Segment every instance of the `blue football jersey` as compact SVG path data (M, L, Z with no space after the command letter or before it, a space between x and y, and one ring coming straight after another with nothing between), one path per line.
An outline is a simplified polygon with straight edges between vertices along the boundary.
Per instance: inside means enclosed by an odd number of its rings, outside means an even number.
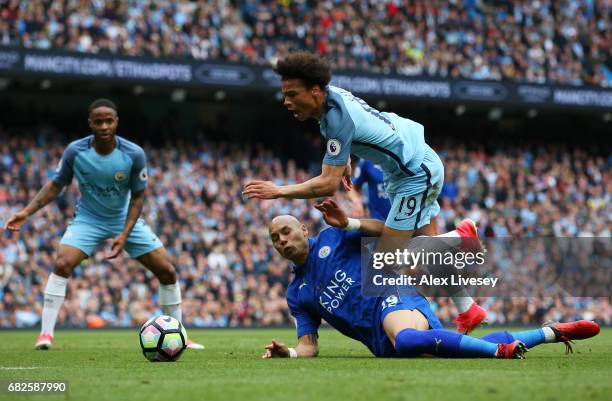
M66 148L52 180L62 185L69 185L75 175L79 185L81 195L75 212L82 217L88 217L97 220L124 220L126 216L131 192L137 193L145 190L147 183L147 173L145 153L141 147L123 138L116 136L116 147L109 155L99 155L93 147L93 135L74 141Z
M380 220L385 221L391 207L388 195L384 189L383 173L382 169L368 160L360 159L354 171L353 183L360 190L365 183L368 187L368 205L371 217Z
M309 239L309 254L306 262L302 265L293 267L294 277L287 290L287 300L290 311L296 320L298 338L304 335L317 332L322 318L343 334L364 344L377 356L383 353L381 348L386 341L381 321L381 310L379 306L383 298L363 296L361 290L361 233L357 231L346 231L331 227L323 230L315 237Z
M427 148L424 138L424 127L420 124L411 120L401 117L394 113L381 112L369 106L366 102L343 89L329 85L327 89L327 96L324 107L324 111L320 124L320 132L327 141L326 154L322 163L333 165L342 165L347 163L351 154L370 161L382 168L387 192L395 193L408 177L414 176L422 162Z

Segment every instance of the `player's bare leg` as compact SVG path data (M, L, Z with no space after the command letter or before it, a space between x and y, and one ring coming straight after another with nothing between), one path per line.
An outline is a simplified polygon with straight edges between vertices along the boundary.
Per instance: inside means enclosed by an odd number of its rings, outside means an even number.
M177 280L177 275L176 270L170 260L164 247L160 247L136 259L156 276L160 282L160 291L159 298L163 313L176 319L182 322L181 303L182 303L180 286ZM194 342L188 339L187 344L188 348L195 349L204 349L203 345Z
M44 303L42 317L41 332L35 343L35 348L41 350L48 350L52 345L54 333L54 329L59 311L64 301L68 279L74 268L82 262L88 256L79 249L68 245L60 245L55 259L54 272L50 274L44 291Z
M395 348L395 339L398 333L407 328L418 330L428 330L429 326L428 322L424 315L417 310L400 310L389 313L383 321L383 327L389 339Z
M439 245L430 241L426 244L430 246L443 246L439 251L447 250L450 247L461 248L467 243L479 243L478 239L471 237L467 238L466 235L474 235L471 233L464 233L464 228L469 222L464 221L461 228L463 231L459 230L444 234L438 236L438 226L437 217L432 217L429 223L416 230L398 230L385 226L382 231L381 238L397 238L399 237L415 239L419 237L437 237L444 240L439 241ZM485 310L477 304L465 289L461 288L451 295L451 298L455 304L459 312L457 318L452 322L456 324L458 331L463 333L468 334L478 326L486 323L487 314ZM420 249L423 244L421 241L415 248ZM378 248L377 251L385 251ZM439 249L428 249L434 251ZM408 245L410 248L410 241Z

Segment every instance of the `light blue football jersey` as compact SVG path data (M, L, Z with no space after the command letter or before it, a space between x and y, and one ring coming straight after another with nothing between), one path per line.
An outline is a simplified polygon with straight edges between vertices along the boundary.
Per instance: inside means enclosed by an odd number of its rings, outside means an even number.
M320 130L327 143L326 154L322 163L333 165L342 165L347 163L351 153L380 166L383 170L385 185L388 192L393 193L410 177L415 175L423 160L427 146L424 139L424 129L423 125L393 113L381 112L369 106L366 102L343 89L329 85L327 89L327 94L323 116L320 122Z
M75 175L79 185L81 196L76 207L76 213L79 217L108 222L125 220L127 213L131 192L137 193L145 190L147 186L147 177L146 159L144 151L141 147L123 138L116 136L116 147L109 155L102 155L98 154L93 146L93 135L71 142L66 149L53 177L53 181L62 185L69 185Z

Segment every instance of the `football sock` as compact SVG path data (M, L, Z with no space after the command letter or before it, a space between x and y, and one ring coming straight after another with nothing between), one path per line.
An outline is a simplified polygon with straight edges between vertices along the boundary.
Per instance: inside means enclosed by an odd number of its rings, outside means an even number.
M412 252L441 252L456 251L459 247L461 243L461 238L455 230L435 237L423 236L414 237L408 242L407 249ZM460 314L466 312L474 302L472 298L463 287L456 288L452 287L446 289L457 308ZM439 270L441 266L437 266L435 275L441 277L445 277L456 272L449 266L442 266L447 270L443 271ZM422 265L425 270L430 271L427 265Z
M444 242L446 242L450 245L457 248L461 245L461 237L459 233L455 230L446 233L435 236L438 238L445 238Z
M444 357L495 357L498 348L498 344L493 343L447 330L436 329L432 330L420 331L413 329L404 329L397 334L395 348L399 355L405 357L413 357L425 354L429 354Z
M41 334L46 333L50 334L52 337L54 334L54 329L59 311L64 301L68 279L52 273L49 276L44 293L44 302L42 314Z
M468 311L474 302L473 298L468 295L467 291L462 287L457 293L451 297L457 308L460 314Z
M180 287L178 282L168 285L160 284L159 296L162 309L163 313L176 319L180 322L182 322L181 302L181 294Z
M524 343L527 348L531 348L540 344L550 342L556 342L556 337L552 329L548 327L543 327L545 328L518 332L506 332L508 331L490 333L480 338L483 340L495 343L511 343L515 340L519 340Z

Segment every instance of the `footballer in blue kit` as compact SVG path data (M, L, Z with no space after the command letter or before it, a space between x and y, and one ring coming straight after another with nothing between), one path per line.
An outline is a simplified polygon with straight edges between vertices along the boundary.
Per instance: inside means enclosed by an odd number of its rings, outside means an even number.
M274 218L269 226L270 238L276 250L284 257L293 262L293 277L286 294L289 309L296 322L298 345L292 349L276 339L266 346L262 358L287 357L313 357L319 355L318 330L323 319L343 334L362 343L377 357L413 357L425 354L446 357L523 358L527 349L543 343L564 342L571 350L570 340L590 338L598 334L600 328L596 323L584 320L568 323L555 323L539 329L516 332L495 332L479 338L445 330L424 297L416 291L409 295L400 295L395 288L390 288L390 293L383 297L366 297L361 292L361 236L380 236L384 226L383 222L375 219L362 219L360 231L347 231L348 218L333 200L327 200L315 206L323 213L324 220L332 226L322 230L316 237L308 238L308 229L293 216L285 215Z
M90 104L88 121L92 134L69 144L65 150L53 177L24 209L7 220L6 229L18 231L32 214L56 199L65 186L69 186L75 177L79 184L81 196L76 207L75 216L62 237L54 265L54 271L50 275L45 288L41 332L35 344L35 349L48 350L52 345L57 316L65 298L68 279L74 268L91 255L102 241L113 238L111 249L106 255L107 260L115 258L125 249L131 258L138 260L160 280L160 303L164 313L181 321L181 294L176 271L159 239L140 217L144 202L148 177L144 150L139 146L115 134L118 124L118 109L111 100L99 99ZM201 349L201 345L189 341L190 348Z
M348 196L353 202L353 208L357 210L363 210L361 195L356 191L360 191L363 186L367 184L368 188L368 202L369 216L378 220L386 220L390 211L391 205L387 194L384 187L384 181L383 172L380 166L375 164L368 160L360 159L353 170L353 180L354 189L348 192Z
M473 241L465 248L462 231L477 239L477 230L474 221L466 220L452 232L438 235L437 216L440 210L437 199L443 187L444 167L436 152L425 142L424 127L419 123L390 112L379 111L347 90L331 85L331 70L327 60L308 52L298 52L289 55L277 63L274 71L281 76L281 90L284 96L284 104L297 120L302 121L312 118L318 121L321 135L326 139L326 152L322 162L321 174L299 184L279 186L273 182L256 180L246 184L243 193L247 198L264 199L287 198L309 199L334 195L341 185L349 193L353 188L350 154L355 155L380 167L383 173L384 188L389 199L390 209L384 217L385 223L382 234L383 238L404 237L408 247L411 238L422 236L439 236L445 238L437 244L447 245L447 249L460 247L469 252L482 252L480 241ZM463 288L451 296L460 313L454 321L459 332L468 333L486 321L487 314ZM380 241L378 251L387 251L388 242Z

